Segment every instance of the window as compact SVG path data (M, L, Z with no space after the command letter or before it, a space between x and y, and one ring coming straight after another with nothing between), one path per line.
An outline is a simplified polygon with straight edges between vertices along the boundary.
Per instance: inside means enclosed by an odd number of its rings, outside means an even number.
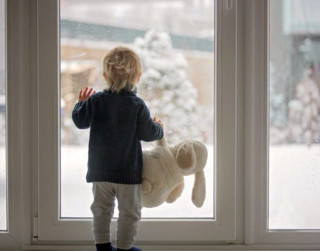
M306 147L312 135L303 138L301 132L304 125L301 121L301 114L312 109L305 107L300 109L301 113L288 111L302 107L296 95L300 96L301 90L298 83L308 81L307 86L313 86L309 70L310 62L305 61L304 54L299 48L304 50L302 31L309 27L307 37L312 37L311 33L316 31L309 21L314 17L312 5L317 4L317 1L250 1L247 7L253 14L248 16L247 37L246 43L247 53L246 116L245 126L246 130L246 162L245 169L246 181L245 185L246 193L246 244L291 244L298 245L303 250L307 249L307 245L319 244L318 215L312 209L317 207L316 200L309 200L311 195L316 193L317 185L309 189L317 173L309 174L314 170L314 165L317 161L314 151L318 148L315 142ZM316 59L317 53L309 50L311 58ZM306 95L303 99L308 100L311 96ZM298 142L294 135L300 137ZM313 19L312 23L315 24L317 19ZM313 216L313 222L308 218Z
M6 147L6 67L5 63L6 57L5 41L6 37L5 22L5 0L0 0L0 231L4 231L7 230L7 180Z
M87 161L86 146L87 139L79 141L87 136L85 131L74 130L70 117L79 89L87 85L92 86L101 91L104 87L101 75L101 60L107 51L119 43L132 47L137 46L137 51L143 52L139 46L153 36L163 39L161 49L174 48L169 52L176 56L170 62L180 66L180 72L172 72L171 78L175 77L186 86L183 91L189 90L191 101L185 103L204 114L197 128L190 126L192 121L184 121L176 103L180 121L171 122L168 115L167 124L171 129L168 135L172 144L189 136L200 139L207 144L211 155L206 168L207 174L207 189L206 206L201 209L194 209L187 191L191 186L185 189L181 203L185 197L190 208L183 208L183 214L171 211L178 202L169 206L144 212L147 219L143 219L137 240L142 241L198 241L231 240L235 239L235 226L236 170L237 164L239 135L233 128L238 123L235 118L239 111L237 86L241 85L235 59L242 49L236 33L239 4L226 5L218 1L214 2L215 6L209 1L178 1L149 2L148 9L157 8L159 13L154 15L154 25L165 25L160 34L156 32L147 33L150 27L136 17L133 21L129 12L136 7L142 11L146 3L121 1L110 1L104 6L101 0L98 6L93 2L88 5L86 1L66 1L61 1L59 20L57 1L38 2L38 65L39 119L38 123L39 131L39 191L38 240L91 240L92 234L90 204L92 199L90 185L86 184L84 175ZM151 99L145 98L152 112L160 117L166 115L165 111L159 110L159 102L152 103ZM196 236L191 233L178 236L173 234L192 226L202 230ZM213 17L214 9L220 24L214 32L219 39L213 43ZM111 21L99 17L104 10L110 17ZM156 71L145 63L145 72ZM177 21L170 23L170 16L177 16ZM213 47L221 47L217 54L213 54ZM180 25L188 25L190 31L186 32ZM166 22L162 23L162 15L166 15ZM92 17L90 23L85 15ZM79 159L72 157L76 152ZM185 129L185 125L189 125L189 131ZM156 219L156 215L166 219ZM75 135L83 132L81 137ZM198 91L198 99L194 98ZM79 163L82 167L74 167ZM115 231L114 223L111 230ZM187 68L187 64L194 66ZM204 81L199 82L198 77ZM174 127L179 123L179 128Z
M141 56L144 72L138 87L138 93L146 102L152 114L164 121L166 138L169 144L174 145L185 139L197 139L206 144L208 151L208 159L205 169L207 197L202 208L195 207L191 202L193 182L193 176L185 177L185 189L180 198L174 204L165 204L154 209L143 208L142 217L190 218L214 218L214 152L213 144L214 126L213 122L214 106L214 1L185 1L181 0L160 2L154 1L136 1L132 2L124 1L103 1L97 0L88 2L80 0L61 0L60 5L61 100L61 132L61 218L84 217L92 217L90 206L92 202L91 184L85 182L87 167L88 135L89 130L80 130L75 127L71 119L71 113L81 88L89 86L99 91L107 87L102 76L102 59L109 50L116 46L121 45L133 48ZM142 145L145 149L152 148L155 143ZM152 14L152 18L145 22L145 16ZM140 14L136 15L136 8Z
M318 16L314 13L318 0L216 0L215 4L214 67L215 88L214 103L213 208L214 218L176 218L172 214L166 218L145 218L141 221L137 240L144 249L176 249L185 250L198 247L209 250L220 249L297 249L302 250L319 249L320 239L316 199L311 196L319 194L316 180L318 173L314 167L317 163L317 137L313 129L316 123L313 117L304 138L298 136L304 123L296 123L298 139L289 138L285 131L290 131L290 115L299 118L314 105L303 106L303 112L288 112L301 106L301 92L305 94L305 86L312 87L317 82L318 60ZM73 20L65 19L58 1L8 1L0 0L1 5L6 2L6 8L0 14L0 18L6 15L7 64L6 101L7 144L6 151L6 193L0 188L0 194L10 194L5 200L7 211L5 231L0 231L0 249L26 250L59 248L66 249L92 249L92 227L89 213L75 214L74 210L69 210L63 196L74 183L63 180L64 162L67 156L63 149L77 147L66 143L68 122L65 118L68 96L71 100L77 91L63 92L65 68L73 69L80 66L96 67L96 63L90 60L79 62L93 51L76 51L63 59L66 34L59 34L60 26L71 24ZM189 4L195 4L188 16L201 4L212 1L184 0ZM89 45L86 39L68 45L76 47ZM290 160L299 159L293 165L292 172L287 172L287 164ZM108 8L118 3L127 2L130 6L134 1L108 1ZM110 15L120 15L126 8L114 9ZM90 188L83 188L83 196L91 196ZM82 19L86 19L84 7L77 16ZM155 1L160 9L167 0ZM179 1L171 0L172 8L179 6ZM303 203L296 205L295 197L302 198ZM318 103L312 96L303 99ZM301 188L296 195L289 189ZM61 8L66 7L66 1L61 1ZM81 6L88 1L76 1ZM289 217L281 212L286 209ZM106 1L101 0L101 9ZM82 33L84 26L78 26ZM71 196L77 197L76 191ZM171 26L172 31L178 27ZM236 245L219 245L237 243ZM151 0L143 4L151 4ZM4 160L1 154L0 161Z
M307 0L297 1L286 1L270 0L270 45L269 100L270 104L269 109L270 120L269 139L269 229L298 229L303 230L320 229L320 205L319 201L320 187L320 159L319 155L320 151L320 68L320 19L317 11L320 7L320 2Z
M141 220L137 241L146 249L190 249L190 243L203 249L294 249L319 249L320 241L317 201L318 190L317 178L318 150L317 121L313 107L317 106L317 90L314 85L318 85L318 16L315 12L318 0L216 0L214 8L214 50L213 71L209 71L214 79L214 93L212 99L214 111L212 187L212 216L198 218L188 212L184 218L176 218L177 214L164 215L165 209ZM142 31L139 37L145 39L146 28L136 27L141 15L136 15L136 19L126 23L121 15L140 1L129 1L101 0L98 8L90 1L71 1L81 6L76 15L66 18L62 10L68 10L68 1L8 1L0 0L2 13L8 16L6 26L7 34L0 34L0 41L6 36L7 52L0 55L7 54L6 111L7 135L6 152L0 156L0 162L5 160L6 192L0 187L0 195L9 194L0 204L10 210L1 212L6 214L6 222L0 233L0 249L24 250L61 248L74 249L92 248L92 229L90 211L80 210L76 212L68 203L71 198L78 207L87 207L91 194L90 187L80 187L81 195L88 201L80 204L77 192L69 188L80 183L68 180L70 173L78 175L80 181L84 181L83 173L68 167L66 160L78 146L74 143L72 133L68 132L67 108L73 106L78 90L64 90L76 83L88 84L100 90L104 87L99 76L99 62L95 49L107 50L104 41L112 47L118 42L119 37L108 36L109 40L97 41L90 34L105 21L93 17L94 22L84 25L89 7L108 12L111 17L109 26ZM170 23L171 12L166 10L173 51L188 58L195 55L184 52L195 45L186 43L176 45L173 38L180 27ZM189 18L201 4L212 4L206 0L184 0L193 7L184 18ZM145 5L156 4L159 12L168 1L144 1ZM134 38L128 37L119 41L128 46L134 46ZM76 32L69 34L61 27L73 25ZM181 0L172 0L170 8L180 8ZM95 82L91 78L91 68L97 69ZM196 20L183 24L198 27ZM214 244L236 243L236 245L214 246ZM307 87L312 90L312 94L305 96ZM300 120L307 113L310 119ZM289 160L293 168L288 171ZM120 9L115 5L125 3ZM157 16L148 14L150 20ZM110 33L117 34L114 30L110 28ZM303 203L296 203L298 197ZM115 223L111 230L115 233ZM68 14L72 16L72 7ZM94 47L89 46L95 40ZM66 54L67 49L73 53Z

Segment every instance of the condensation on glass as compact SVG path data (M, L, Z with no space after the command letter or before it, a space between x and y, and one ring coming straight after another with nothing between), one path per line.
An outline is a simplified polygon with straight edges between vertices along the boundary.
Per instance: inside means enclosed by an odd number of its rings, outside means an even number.
M60 0L61 80L61 217L91 217L90 205L92 201L91 184L87 184L85 180L87 165L88 130L81 131L74 126L70 116L77 99L79 91L87 86L93 87L96 91L100 91L107 87L102 76L102 59L109 50L119 45L127 46L134 49L142 59L144 72L138 87L138 93L146 102L152 114L163 120L165 124L165 131L167 139L172 145L184 139L190 138L200 140L207 145L209 153L207 164L205 170L207 195L203 207L199 209L192 204L191 195L194 176L185 177L185 188L181 197L174 204L165 204L152 210L143 209L143 217L195 218L214 218L214 181L213 148L214 137L213 124L214 54L214 1L208 0L166 0L161 2L154 0L121 1L117 0L104 1L98 0ZM143 144L144 149L152 147L154 144Z
M288 1L270 0L270 56L269 91L270 97L269 112L270 116L269 145L269 229L296 229L300 230L315 229L320 229L320 120L320 17L319 13L320 1L314 0L302 0Z
M0 0L0 231L7 231L7 192L6 167L7 169L6 160L6 76L5 71L6 73L5 57L6 53L5 46L6 29L5 28L5 0Z

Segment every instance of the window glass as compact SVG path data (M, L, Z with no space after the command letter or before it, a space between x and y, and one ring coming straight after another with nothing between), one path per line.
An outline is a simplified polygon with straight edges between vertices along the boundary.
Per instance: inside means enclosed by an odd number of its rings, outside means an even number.
M5 71L6 73L5 58L6 53L5 46L5 39L6 35L5 28L5 0L0 0L0 230L7 230L7 187L6 166L7 168L6 161L6 76Z
M126 46L134 49L142 59L144 72L138 86L138 95L144 99L152 114L165 122L166 137L171 146L185 139L197 139L205 143L208 149L208 160L205 168L206 186L207 193L204 205L199 209L192 204L191 198L194 176L185 176L185 188L180 198L174 204L164 204L158 208L148 209L144 208L142 212L143 217L167 217L214 218L214 162L213 158L214 126L213 116L214 78L214 1L208 0L165 0L161 1L151 0L147 1L109 0L60 0L61 85L61 213L61 217L91 217L90 205L92 201L91 184L86 184L87 159L89 130L79 130L72 124L71 113L76 102L79 91L87 86L93 87L96 91L100 91L107 87L102 75L102 59L109 50L120 45ZM143 143L143 149L151 149L155 144L154 142L150 144Z
M269 133L269 229L320 229L320 202L319 198L320 190L320 96L319 88L320 84L320 16L318 12L320 5L320 1L314 0L302 0L288 1L270 0L270 71L269 92L270 96L269 117L270 128Z

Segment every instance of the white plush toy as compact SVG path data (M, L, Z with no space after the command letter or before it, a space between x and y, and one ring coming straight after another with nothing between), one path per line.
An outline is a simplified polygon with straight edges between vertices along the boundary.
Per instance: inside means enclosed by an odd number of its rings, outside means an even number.
M172 203L178 198L179 198L184 188L184 176L195 174L194 184L192 194L192 203L198 207L201 207L205 199L205 179L203 169L205 166L207 159L207 149L205 145L199 141L193 140L184 141L172 147L167 144L165 137L157 141L157 145L151 150L143 152L143 161L142 202L142 206L148 208L160 206L163 202Z

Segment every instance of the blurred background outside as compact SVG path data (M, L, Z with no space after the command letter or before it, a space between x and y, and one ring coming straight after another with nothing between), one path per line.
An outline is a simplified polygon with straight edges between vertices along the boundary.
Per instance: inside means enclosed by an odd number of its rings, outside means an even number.
M269 138L269 229L320 229L320 137L320 95L319 91L320 83L320 17L319 13L320 1L314 0L270 0L270 42L269 47L270 51L269 78L269 121L270 125Z
M87 86L93 87L97 91L101 91L107 86L102 75L102 59L110 49L120 45L129 47L135 50L141 58L143 65L143 74L138 87L138 95L146 101L152 115L164 121L166 138L170 144L176 144L185 139L199 139L207 145L209 153L208 163L205 169L206 173L208 194L205 203L201 209L196 208L191 201L191 192L193 184L193 177L186 177L186 186L182 197L173 204L166 204L155 209L143 209L143 217L187 217L214 218L213 137L214 50L214 1L208 0L150 0L146 1L138 0L107 1L101 0L61 0L61 21L60 25L61 41L61 217L91 217L90 206L92 201L91 184L85 184L85 177L87 166L87 151L89 130L80 130L75 127L71 119L71 113L76 102L79 91ZM156 143L144 143L144 150L151 147Z

